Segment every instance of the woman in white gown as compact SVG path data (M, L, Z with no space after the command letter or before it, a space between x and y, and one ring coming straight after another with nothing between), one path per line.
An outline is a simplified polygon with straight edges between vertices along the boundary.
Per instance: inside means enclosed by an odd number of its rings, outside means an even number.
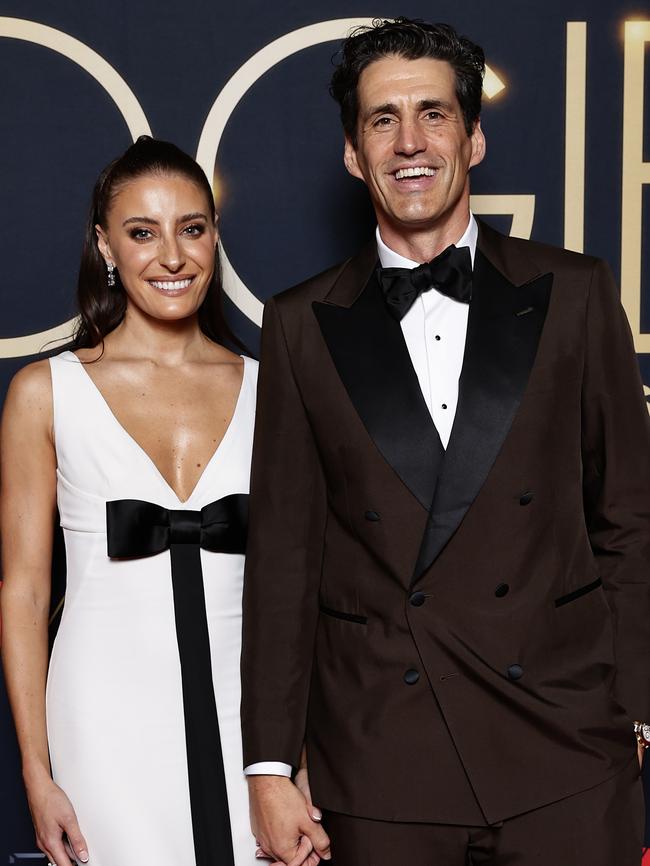
M241 592L257 370L256 362L228 351L221 343L229 338L220 310L214 203L208 181L197 163L174 146L143 137L105 170L96 185L79 276L80 325L71 350L25 367L14 379L7 398L2 429L3 654L7 684L21 748L25 783L40 848L56 866L69 866L75 860L103 866L250 866L256 861L242 764L239 719L239 676ZM66 543L67 589L63 615L48 668L47 639L53 518L58 508Z

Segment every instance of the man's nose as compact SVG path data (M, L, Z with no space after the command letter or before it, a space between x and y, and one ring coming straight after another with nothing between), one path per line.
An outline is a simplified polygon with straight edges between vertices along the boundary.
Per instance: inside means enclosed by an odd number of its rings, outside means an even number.
M398 133L394 146L395 152L410 156L425 150L427 145L426 137L417 120L402 120L399 126Z

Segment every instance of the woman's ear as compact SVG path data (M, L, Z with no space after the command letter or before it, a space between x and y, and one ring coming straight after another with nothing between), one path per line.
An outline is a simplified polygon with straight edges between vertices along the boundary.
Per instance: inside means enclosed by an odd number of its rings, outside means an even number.
M111 252L110 247L106 233L102 227L98 224L95 224L95 229L98 247L101 254L107 262L114 262L114 258Z

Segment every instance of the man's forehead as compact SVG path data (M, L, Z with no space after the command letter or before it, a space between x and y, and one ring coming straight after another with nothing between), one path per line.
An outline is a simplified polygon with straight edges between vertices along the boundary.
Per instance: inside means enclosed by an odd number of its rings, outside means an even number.
M425 91L429 97L453 97L455 90L455 72L447 61L427 57L423 58L411 59L400 56L390 55L373 61L363 70L359 78L358 89L359 100L364 103L403 98L413 95L423 95Z

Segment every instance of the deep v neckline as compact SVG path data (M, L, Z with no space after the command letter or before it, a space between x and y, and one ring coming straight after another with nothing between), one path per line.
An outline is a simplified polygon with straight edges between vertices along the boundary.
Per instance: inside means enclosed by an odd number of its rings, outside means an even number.
M111 421L125 439L145 459L161 482L179 504L184 506L190 502L199 488L207 472L216 459L223 451L223 447L229 439L242 402L248 366L247 357L240 355L244 364L241 382L234 409L230 420L222 437L209 458L187 498L182 499L160 470L157 464L147 451L119 420L101 390L86 370L83 363L72 351L67 352L79 366L81 373L99 399Z

